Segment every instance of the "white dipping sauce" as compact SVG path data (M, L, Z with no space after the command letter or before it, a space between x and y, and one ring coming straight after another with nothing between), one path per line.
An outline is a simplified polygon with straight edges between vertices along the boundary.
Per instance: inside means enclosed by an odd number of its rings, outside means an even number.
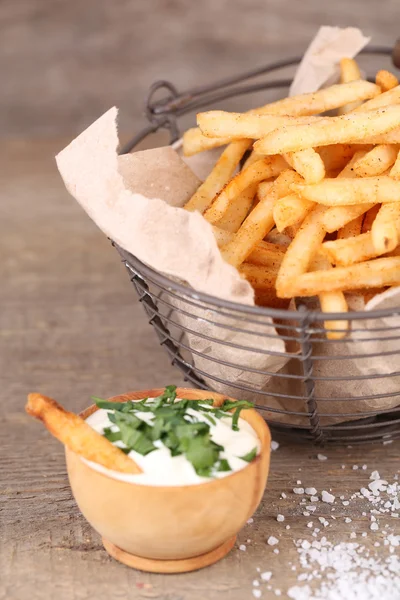
M211 424L201 412L188 408L187 413L196 421L203 421L210 425L210 437L216 443L224 447L220 454L220 459L227 459L232 471L214 472L213 477L207 478L199 476L190 462L184 455L172 456L170 451L160 440L153 442L157 449L144 456L134 451L128 454L144 472L140 474L125 474L114 471L92 462L82 459L94 469L116 479L137 484L157 486L177 486L198 484L225 477L246 467L249 463L238 457L244 456L257 447L257 455L261 446L260 441L251 425L240 417L238 421L239 431L232 430L232 418L228 417L216 418L216 425ZM96 431L103 434L104 428L111 427L112 431L118 431L117 427L108 420L108 411L104 409L98 409L85 420ZM151 422L153 414L149 412L135 412L135 416L147 422ZM114 445L123 447L122 443L117 441Z

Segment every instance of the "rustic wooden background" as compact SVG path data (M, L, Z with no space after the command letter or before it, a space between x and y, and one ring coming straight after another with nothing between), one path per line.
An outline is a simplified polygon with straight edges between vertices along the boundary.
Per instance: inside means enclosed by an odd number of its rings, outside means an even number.
M295 583L295 574L288 572L287 563L297 558L292 538L303 535L307 524L290 492L299 477L308 485L348 494L366 484L362 472L341 469L341 464L366 463L390 478L398 468L399 445L329 450L329 463L317 462L315 449L285 444L273 457L269 487L253 526L240 533L241 544L251 538L246 554L235 549L226 560L206 571L185 576L163 577L143 575L122 567L107 557L97 536L80 516L69 490L61 446L23 412L27 392L35 390L54 396L75 411L87 405L92 394L106 396L127 390L181 382L147 324L121 263L106 239L64 190L55 167L54 156L74 135L113 104L121 106L124 132L136 130L142 121L141 110L144 93L152 81L164 76L183 88L302 51L320 24L359 25L379 43L392 43L397 35L399 0L337 0L331 3L270 0L204 0L197 2L170 0L84 0L1 0L0 5L0 165L0 600L83 600L117 598L156 598L164 600L243 600L250 597L256 566L275 572L274 588L284 588ZM354 529L368 529L361 506L353 508ZM265 542L269 534L280 536L281 555L274 555ZM349 529L340 518L335 531L336 540L348 537ZM292 528L288 533L276 520L277 511L285 513ZM279 501L281 490L288 493L287 501ZM381 539L379 531L367 544ZM276 597L265 591L263 598Z

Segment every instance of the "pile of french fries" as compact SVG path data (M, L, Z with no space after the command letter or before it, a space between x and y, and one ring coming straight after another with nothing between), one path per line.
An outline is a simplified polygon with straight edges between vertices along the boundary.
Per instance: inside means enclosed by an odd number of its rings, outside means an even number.
M344 58L341 62L341 83L318 91L280 100L245 113L209 111L197 115L198 127L188 130L183 137L183 153L187 156L222 146L226 146L208 177L184 207L188 210L201 212L213 227L217 243L225 260L236 268L253 286L257 303L264 306L285 307L293 297L318 296L322 312L344 313L348 310L345 292L368 291L368 296L400 283L400 85L396 77L388 71L378 71L375 84L362 79L357 62ZM349 325L344 319L324 322L328 339L340 339L346 335ZM336 116L320 116L328 111L336 111Z

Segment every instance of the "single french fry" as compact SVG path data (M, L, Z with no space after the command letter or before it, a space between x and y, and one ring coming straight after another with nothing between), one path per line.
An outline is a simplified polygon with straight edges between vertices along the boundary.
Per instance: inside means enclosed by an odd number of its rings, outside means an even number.
M86 459L110 469L124 473L138 474L143 472L138 465L118 448L96 431L79 416L66 410L54 400L37 393L31 393L28 397L28 401L25 408L27 413L43 422L50 433L72 451Z
M241 159L245 152L252 144L251 140L246 139L230 143L222 153L212 170L204 182L200 186L185 206L185 210L193 211L197 210L202 213L206 210L214 198L231 178Z
M324 89L283 99L249 111L250 114L265 114L299 116L309 116L335 109L350 102L366 100L374 98L382 92L378 85L365 81L358 81L345 84L334 85ZM184 154L188 156L224 145L230 142L231 138L206 138L199 128L192 128L183 135L183 144ZM387 104L392 103L389 98Z
M322 244L321 250L332 264L340 266L348 266L357 263L366 261L376 257L382 253L377 252L372 241L372 237L370 232L343 239L338 239L334 241L328 241Z
M330 270L305 273L292 280L290 287L284 290L285 294L277 288L277 297L312 296L318 295L322 292L329 292L353 290L369 288L375 288L398 285L400 284L400 256L394 257L385 257L372 260L345 267L337 267Z
M323 223L324 227L328 233L332 233L340 229L353 220L367 212L371 208L375 205L366 203L364 204L356 204L352 206L335 206L329 207L323 217Z
M239 267L239 271L246 279L252 286L255 289L260 291L265 290L275 290L276 272L269 269L263 266L248 264L250 263L244 263Z
M234 200L247 188L251 185L276 176L283 170L287 168L287 164L281 156L275 156L262 159L256 162L235 176L216 197L211 205L205 212L204 216L210 223L215 224L222 218Z
M277 128L290 125L307 125L321 118L314 116L306 116L294 117L289 115L269 114L243 113L234 113L217 110L197 113L197 123L202 133L206 136L212 138L217 137L230 138L231 140L247 138L252 139L258 139L264 137L269 133Z
M358 107L353 110L352 114L362 112L383 108L392 105L400 103L400 86L399 86L383 93L377 94L372 98L368 100Z
M386 70L380 70L376 75L376 84L381 88L383 92L389 91L399 85L399 81L397 77L392 73Z
M343 58L340 62L340 83L346 83L359 80L362 78L361 73L359 67L357 63L354 59L348 58ZM355 109L360 105L360 101L356 102L350 103L338 108L338 114L345 114Z
M400 180L400 150L397 154L395 162L393 166L390 171L390 177L391 177L397 180Z
M325 236L325 231L322 224L322 216L325 210L324 207L317 206L305 219L301 225L294 239L288 248L284 257L277 277L276 286L278 297L292 297L289 291L292 283L298 276L307 271L313 257L318 250Z
M373 246L378 254L382 254L387 252L391 252L400 244L400 198L399 196L399 201L382 205L377 214L375 219L372 224L371 231Z
M310 186L299 184L292 184L292 190L308 200L329 206L353 205L366 203L373 204L399 201L400 195L400 181L397 181L388 176L380 176L376 177L347 179L327 179L317 184Z
M322 159L318 153L312 148L309 148L301 151L285 153L284 158L292 168L302 176L306 183L312 184L321 181L325 176L325 167Z
M362 233L366 233L370 231L372 227L372 225L379 211L381 206L380 204L375 204L377 205L372 205L365 214L362 227Z
M348 305L344 294L340 291L335 292L323 292L318 296L320 305L321 311L327 313L348 313ZM326 320L324 324L327 339L336 340L345 337L349 328L349 321L341 318L336 320ZM332 266L325 256L318 254L312 259L311 266L311 271L327 270L332 268Z
M385 108L358 114L352 113L336 117L322 118L308 125L286 126L272 132L254 144L254 149L258 154L273 155L299 151L307 148L328 145L335 143L354 143L363 142L366 136L371 137L379 136L399 126L400 120L400 105L393 105Z
M224 214L217 222L218 227L219 227L233 233L237 232L243 222L254 204L258 185L257 183L249 185L241 194L233 198Z
M380 175L393 165L396 159L399 150L396 145L382 144L376 146L353 164L353 173L358 177L367 177Z
M188 157L198 153L216 148L231 143L231 138L210 138L204 135L198 127L191 128L184 132L183 137L183 154Z
M278 199L274 205L273 210L273 217L278 230L281 232L290 227L300 224L311 210L316 206L314 202L306 200L295 194L290 194L286 196Z

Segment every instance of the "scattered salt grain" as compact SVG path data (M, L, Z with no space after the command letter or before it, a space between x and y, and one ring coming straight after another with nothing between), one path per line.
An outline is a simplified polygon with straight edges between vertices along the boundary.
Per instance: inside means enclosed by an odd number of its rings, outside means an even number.
M310 516L310 512L307 511L303 511L303 515L306 516Z
M302 481L301 480L297 480L296 483L297 485L301 485Z
M286 530L289 530L290 529L290 525L286 525Z
M370 476L370 480L376 480L380 479L380 477L379 472L375 470L375 471L372 472Z
M318 502L319 499L318 496L311 496L310 499L311 502Z
M270 581L270 580L272 576L272 572L268 571L264 571L266 572L261 573L261 579L264 581Z
M316 508L317 507L313 505L310 505L306 506L307 511L311 512L315 512Z
M367 470L367 465L365 464L363 465L362 466L362 470Z
M373 522L374 523L371 523L370 529L373 531L377 531L379 529L379 525L377 523Z
M352 521L352 519L348 517L345 518L345 523L351 523Z
M342 469L345 469L345 465L343 463L341 466Z
M351 503L348 501L344 501L342 502L343 506L347 506Z
M284 515L280 514L278 514L276 520L279 522L283 522L285 519Z
M253 587L258 587L260 584L258 580L254 580L253 583Z
M312 528L313 526L313 522L309 522L307 525L308 528Z
M262 593L260 589L257 588L252 590L253 596L256 598L261 598Z
M279 554L279 549L275 548L277 549L273 549L275 550L273 551L275 554Z
M280 589L276 589L275 591L275 595L277 596L281 596L282 593Z
M293 493L296 494L300 495L304 494L305 491L304 488L300 487L296 488L293 488Z
M253 518L249 518L247 521L247 524L251 524L255 521L254 520Z
M267 541L268 545L273 546L279 543L279 541L276 537L272 536L270 536Z
M282 492L281 495L282 498L284 499L288 498L287 497L286 493Z
M313 487L307 487L309 488L305 488L305 492L307 495L314 496L317 494L317 489Z
M359 469L358 465L353 465L352 468L352 470L358 470Z
M242 551L246 551L246 545L242 544L239 546L239 550Z
M322 501L326 503L333 503L335 499L335 496L324 490L322 492Z
M356 538L356 534L355 532L351 532L350 537L351 539L355 539Z
M279 447L279 443L275 441L271 441L271 449L272 451L276 451Z
M328 459L328 457L322 454L317 454L317 459L321 461L324 461Z

